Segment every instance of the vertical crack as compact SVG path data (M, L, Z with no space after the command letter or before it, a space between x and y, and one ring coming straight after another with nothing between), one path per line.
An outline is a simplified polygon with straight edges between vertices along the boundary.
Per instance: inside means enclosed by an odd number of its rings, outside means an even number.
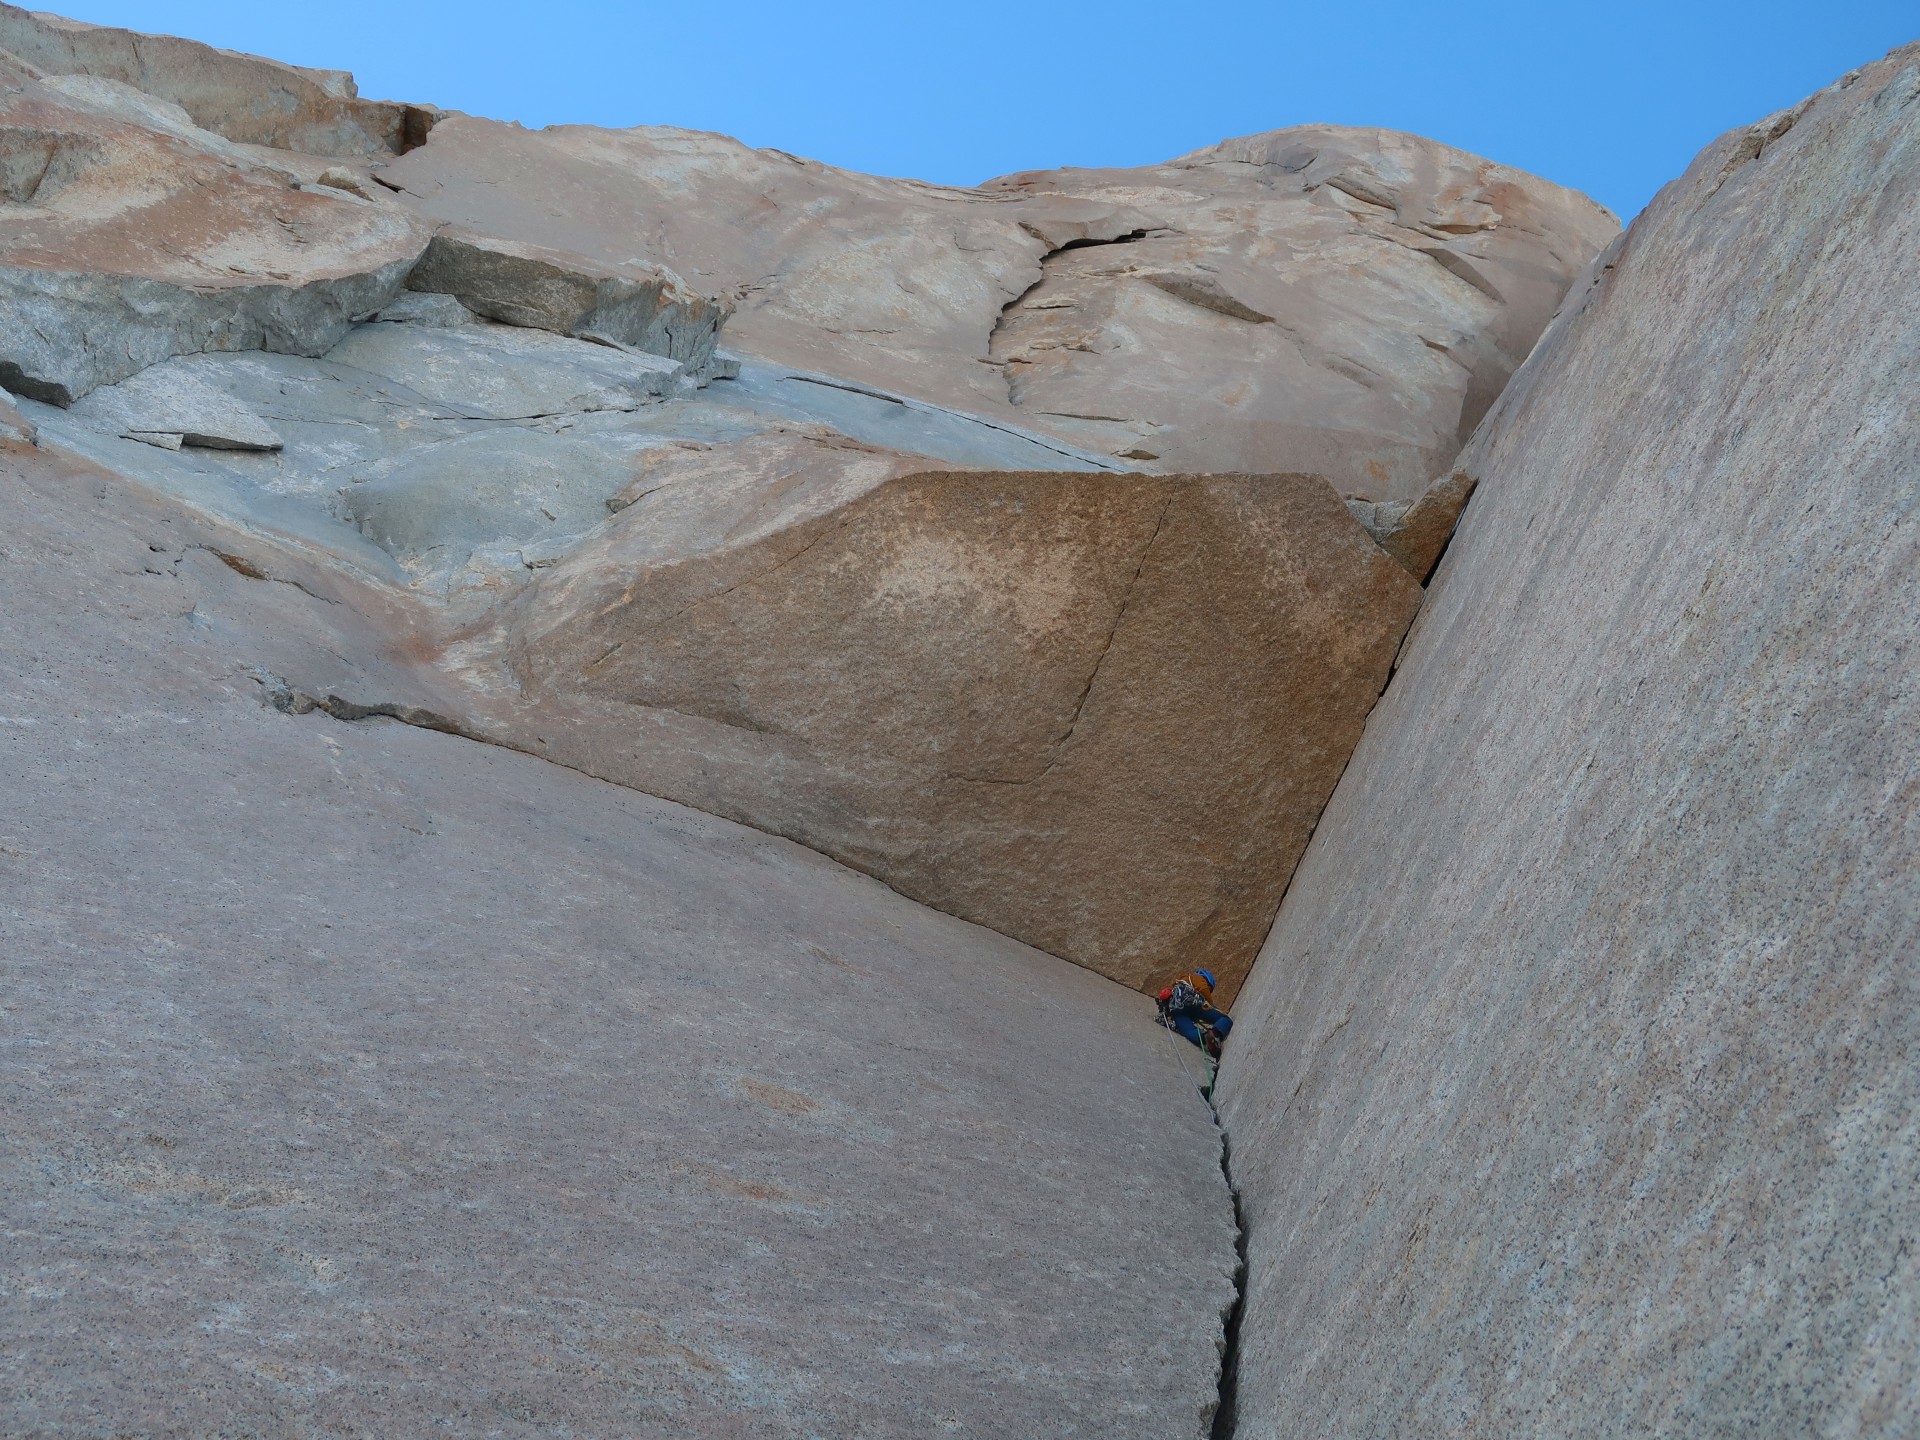
M1218 1384L1218 1395L1209 1433L1210 1440L1233 1440L1237 1425L1237 1378L1241 1332L1249 1270L1248 1231L1240 1193L1233 1179L1231 1165L1231 1141L1219 1118L1210 1085L1205 1095L1220 1133L1220 1164L1232 1202L1235 1231L1236 1266L1234 1274L1234 1297L1225 1318Z
M1149 554L1162 531L1167 514L1175 498L1170 494L1162 503L1152 532L1141 550L1104 643L1075 704L1070 721L1052 746L1056 751L1071 740L1099 675L1130 606Z
M1207 1059L1203 1050L1202 1067L1208 1078L1196 1086L1209 1111L1219 1141L1219 1163L1232 1207L1236 1261L1233 1277L1233 1296L1223 1314L1215 1397L1210 1416L1204 1416L1209 1440L1234 1440L1237 1427L1237 1387L1240 1340L1249 1271L1249 1237L1241 1196L1232 1174L1230 1137L1221 1119L1214 1095L1220 1061ZM1170 1022L1163 1019L1159 1023L1176 1048L1176 1057L1190 1082L1193 1078L1178 1047L1188 1043L1176 1035Z

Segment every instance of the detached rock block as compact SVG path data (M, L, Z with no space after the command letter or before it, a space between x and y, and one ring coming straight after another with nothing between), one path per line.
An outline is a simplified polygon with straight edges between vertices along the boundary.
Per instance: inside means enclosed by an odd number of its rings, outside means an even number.
M116 385L100 388L76 404L75 411L84 419L102 421L121 434L174 449L184 445L242 451L271 451L283 448L283 439L261 416L182 367L193 362L156 365Z
M1377 537L1382 547L1424 585L1431 577L1478 482L1464 471L1457 471L1433 485L1399 516L1396 522Z
M664 355L698 371L711 362L720 329L731 310L723 301L694 293L669 269L629 265L614 266L563 251L457 231L437 233L407 283L412 290L452 295L471 312L486 318Z

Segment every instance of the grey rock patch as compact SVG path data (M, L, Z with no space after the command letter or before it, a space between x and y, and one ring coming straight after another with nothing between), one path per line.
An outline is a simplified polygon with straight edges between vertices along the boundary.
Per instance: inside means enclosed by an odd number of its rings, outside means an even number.
M682 365L654 354L638 354L582 340L506 325L494 324L435 329L410 325L376 325L357 328L329 352L328 360L390 378L455 413L474 418L521 420L605 410L635 410L673 393Z
M260 481L283 467L284 454L173 448L166 436L122 437L98 430L76 420L71 411L33 401L22 401L19 410L47 446L80 458L113 475L119 486L177 503L192 514L211 518L242 532L272 536L333 557L363 574L391 584L408 585L413 577L389 555L339 519L330 506L331 495L277 492Z
M313 280L301 285L243 284L207 290L140 276L56 271L0 263L0 385L16 394L65 407L102 384L112 384L178 354L259 349L311 356L324 355L345 337L357 317L381 310L398 294L412 262L403 258L365 273Z
M173 449L183 444L218 449L266 451L282 449L284 439L258 415L178 362L163 362L123 381L93 391L73 406L74 415L85 423L156 444L166 440L152 437L174 437Z
M549 561L609 515L607 503L630 479L631 467L620 455L583 439L512 428L476 433L420 450L379 478L345 487L339 495L340 512L372 541L418 572L465 566L476 548L488 544L531 548Z
M1123 471L1130 468L1112 458L1003 421L991 420L852 382L753 361L735 360L737 378L710 386L705 398L718 405L745 407L787 419L826 425L867 444L964 465L1023 470L1088 469Z
M0 440L31 444L37 443L38 427L22 413L9 395L0 390Z

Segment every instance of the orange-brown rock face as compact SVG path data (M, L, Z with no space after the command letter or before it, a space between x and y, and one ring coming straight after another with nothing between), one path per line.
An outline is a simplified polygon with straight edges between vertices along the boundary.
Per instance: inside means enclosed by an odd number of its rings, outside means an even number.
M1163 471L1318 471L1346 494L1410 501L1443 469L1543 327L1566 289L1618 225L1582 195L1432 142L1392 132L1309 126L1236 140L1154 167L1019 174L969 190L858 175L710 135L658 128L614 132L578 126L536 131L456 116L381 174L432 217L621 262L640 257L670 266L700 288L731 291L740 302L728 342L744 353L1019 422L1142 468Z
M556 759L805 841L933 904L1145 989L1195 965L1211 965L1229 995L1249 964L1314 822L1355 741L1421 591L1369 538L1322 478L1302 475L1169 477L918 471L896 457L790 439L671 456L635 483L640 498L537 581L509 611L502 638L531 711L511 723L539 730Z

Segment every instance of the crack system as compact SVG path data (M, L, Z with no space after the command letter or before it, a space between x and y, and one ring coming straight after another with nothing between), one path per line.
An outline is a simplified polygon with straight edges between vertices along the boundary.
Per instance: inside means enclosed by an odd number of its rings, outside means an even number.
M1234 1183L1231 1166L1231 1140L1214 1103L1211 1084L1204 1094L1219 1132L1221 1172L1230 1196L1235 1232L1236 1266L1233 1279L1234 1297L1224 1317L1217 1398L1209 1432L1209 1440L1233 1440L1237 1423L1237 1386L1241 1328L1243 1319L1249 1270L1249 1237L1239 1189Z
M986 350L989 362L1001 364L1010 404L1018 407L1020 402L1014 392L1014 378L1009 367L1016 362L992 362L992 358L995 345L1013 314L1023 303L1046 283L1048 263L1069 250L1105 245L1128 244L1144 239L1150 232L1145 228L1138 228L1110 238L1077 238L1053 247L1040 256L1037 262L1039 274L1031 284L1003 305L989 333ZM1024 227L1038 238L1045 239L1029 227Z

